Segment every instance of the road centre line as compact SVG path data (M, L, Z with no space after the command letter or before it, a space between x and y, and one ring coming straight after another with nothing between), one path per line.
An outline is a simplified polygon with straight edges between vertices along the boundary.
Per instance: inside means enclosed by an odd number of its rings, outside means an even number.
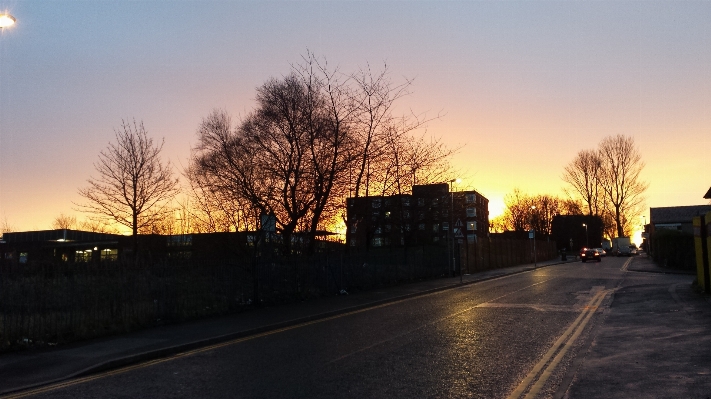
M631 256L623 265L620 270L627 273L629 265L633 259Z
M518 399L522 395L537 376L539 376L524 399L534 398L538 393L568 350L580 335L593 315L609 292L611 290L603 290L594 295L577 318L559 338L509 396L507 399ZM553 357L557 352L557 356ZM548 363L548 367L544 368Z
M88 376L52 384L24 391L1 396L0 399L17 399L32 396L78 385L111 376L117 375L171 361L248 341L303 327L369 311L429 296L440 294L448 290L444 290L406 298L324 318L301 323L240 338L180 353L159 359L152 360ZM538 282L487 301L487 303L547 282L556 277ZM439 319L435 323L445 319L457 316L480 306L476 305ZM488 282L512 276L507 275L480 282ZM453 288L460 288L465 287L460 285Z

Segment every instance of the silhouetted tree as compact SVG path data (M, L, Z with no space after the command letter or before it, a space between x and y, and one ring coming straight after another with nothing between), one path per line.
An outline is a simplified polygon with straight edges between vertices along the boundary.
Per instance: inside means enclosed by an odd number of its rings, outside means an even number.
M570 185L574 194L582 199L587 209L589 215L594 216L598 216L603 212L605 196L601 184L601 177L603 163L600 153L594 150L581 150L571 162L565 167L562 179Z
M412 135L428 121L423 117L393 117L392 112L394 102L406 95L410 81L395 86L387 79L387 68L380 74L372 74L369 69L348 75L329 69L327 63L308 53L301 64L292 65L292 73L282 78L269 80L257 89L257 107L235 126L225 111L217 110L204 119L198 131L198 140L187 171L197 215L210 227L227 226L226 221L237 230L257 228L260 214L274 215L288 253L292 234L302 232L309 236L308 244L313 245L317 232L344 216L345 196L388 195L410 190L412 184L441 181L449 169L448 157L453 153L437 139L428 140Z
M174 178L170 163L163 164L160 157L163 141L158 145L154 144L153 139L149 137L142 123L137 124L134 119L133 124L123 121L120 129L115 131L116 143L110 143L107 149L99 153L99 162L94 164L99 176L88 180L89 186L79 190L79 194L88 201L79 205L80 209L95 215L100 218L108 218L130 228L134 237L143 229L153 225L169 212L168 204L178 192L178 181ZM136 245L136 239L134 238L134 250Z
M74 229L77 225L77 221L75 216L69 216L62 213L55 218L52 224L52 229Z
M634 143L634 138L621 135L607 137L600 143L599 152L602 163L601 184L610 207L615 223L617 236L630 235L632 228L630 221L635 219L640 214L644 199L643 194L649 185L641 180L640 174L644 167L644 163L639 152Z

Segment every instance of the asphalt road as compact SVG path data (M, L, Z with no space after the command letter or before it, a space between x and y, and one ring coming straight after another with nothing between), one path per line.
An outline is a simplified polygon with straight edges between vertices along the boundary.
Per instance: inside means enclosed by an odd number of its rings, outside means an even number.
M574 390L587 380L576 374L583 368L582 355L587 353L612 301L615 290L620 290L630 273L624 272L623 265L629 258L606 258L600 263L575 263L545 268L409 299L234 341L73 381L33 397L74 398L179 397L250 398L351 398L478 397L482 398L583 397L589 391Z

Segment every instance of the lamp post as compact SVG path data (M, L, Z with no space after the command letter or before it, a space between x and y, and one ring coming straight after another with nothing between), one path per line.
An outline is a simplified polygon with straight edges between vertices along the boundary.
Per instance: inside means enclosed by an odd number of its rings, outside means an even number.
M533 223L534 219L534 214L536 207L534 204L531 208L532 212L531 213L531 226L530 235L533 241L533 246L532 246L534 258L534 268L537 267L537 258L536 243L536 239L535 237L536 231Z
M585 226L586 236L586 248L589 247L588 231L588 227L587 224L583 223L584 228Z
M451 269L454 276L456 265L456 261L454 239L454 224L453 217L454 219L453 208L453 183L459 183L461 180L457 178L449 181L450 201L450 223L449 234L450 240L447 241L451 244L451 252L452 258ZM460 283L462 279L461 270L461 266L460 269Z
M15 24L16 20L13 16L7 13L0 13L0 29L9 27Z

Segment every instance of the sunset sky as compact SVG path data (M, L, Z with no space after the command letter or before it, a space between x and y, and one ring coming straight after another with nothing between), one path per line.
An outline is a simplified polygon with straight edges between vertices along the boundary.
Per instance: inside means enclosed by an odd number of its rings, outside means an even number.
M0 219L15 230L46 230L60 213L85 217L73 210L81 199L77 192L95 172L93 165L124 119L141 120L153 138L165 138L164 156L180 171L186 164L199 122L215 108L224 108L237 118L254 108L255 88L269 78L282 76L309 50L348 73L368 64L377 69L387 62L394 82L413 77L413 93L400 103L402 112L412 111L444 116L430 123L426 132L453 146L463 145L454 161L464 180L460 188L474 188L489 198L492 218L502 212L504 196L517 188L528 194L563 194L562 170L580 149L593 149L605 136L621 134L633 136L646 163L642 178L649 183L647 207L704 204L703 194L711 187L711 1L166 1L34 1L0 0L0 9L15 15L16 25L0 32Z

